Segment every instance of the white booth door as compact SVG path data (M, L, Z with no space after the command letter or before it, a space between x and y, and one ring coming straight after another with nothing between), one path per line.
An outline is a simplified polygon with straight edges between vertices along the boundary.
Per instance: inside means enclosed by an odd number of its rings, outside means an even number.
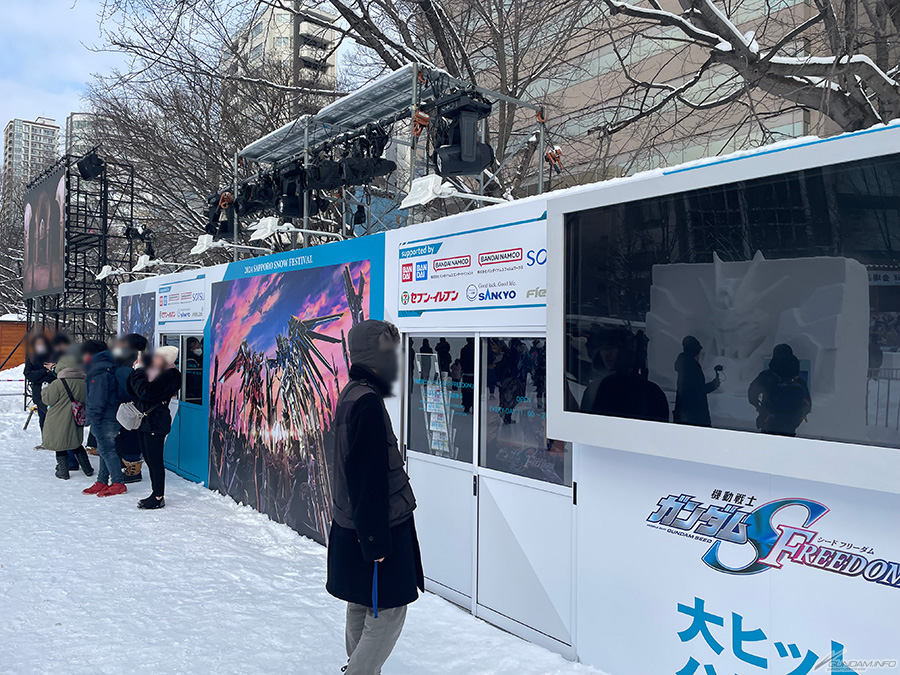
M418 504L416 516L427 588L513 633L573 658L573 507L571 445L546 439L546 348L544 338L410 335L406 344L409 356L408 401L406 406L408 467Z
M546 347L544 338L489 337L480 339L478 496L477 589L476 614L530 640L573 657L572 640L573 497L571 444L546 439Z
M409 361L407 424L408 469L417 499L416 520L428 590L470 609L473 594L474 519L476 505L474 493L474 428L475 338L462 336L443 337L412 335L407 342Z

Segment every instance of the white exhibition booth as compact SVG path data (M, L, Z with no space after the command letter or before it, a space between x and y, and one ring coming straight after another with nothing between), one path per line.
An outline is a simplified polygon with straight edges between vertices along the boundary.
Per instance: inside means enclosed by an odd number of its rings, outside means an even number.
M900 672L900 622L895 611L900 585L900 542L894 521L900 507L900 389L888 400L881 395L896 375L886 367L900 342L888 328L900 314L891 285L875 282L899 267L890 250L900 247L900 125L825 140L807 141L484 208L377 235L384 257L354 249L348 258L372 260L373 297L403 333L408 375L390 409L419 504L416 516L428 589L517 635L614 675L797 673L826 672ZM704 347L690 367L700 370L706 421L671 424L673 407L687 410L688 384L676 362L687 334ZM343 261L348 242L317 247L285 264L266 265L266 257L240 263L243 274L279 274L285 267L311 265L316 255ZM787 344L794 370L753 409L747 393L763 372L778 371L775 354ZM121 295L153 292L171 276L122 285ZM792 408L795 393L802 408L788 431L772 426ZM205 292L219 279L240 276L215 268ZM204 387L222 373L208 362ZM766 413L770 398L781 408ZM373 302L367 315L382 315Z

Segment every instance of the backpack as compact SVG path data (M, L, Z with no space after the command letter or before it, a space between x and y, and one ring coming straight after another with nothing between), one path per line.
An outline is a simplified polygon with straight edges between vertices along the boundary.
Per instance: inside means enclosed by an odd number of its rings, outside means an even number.
M763 406L769 417L779 427L788 427L784 430L795 431L808 412L809 403L808 390L805 384L799 377L788 379L780 379L766 391L763 401Z
M76 425L80 427L84 427L86 423L86 408L84 403L75 400L73 395L65 379L60 379L70 401L71 409Z

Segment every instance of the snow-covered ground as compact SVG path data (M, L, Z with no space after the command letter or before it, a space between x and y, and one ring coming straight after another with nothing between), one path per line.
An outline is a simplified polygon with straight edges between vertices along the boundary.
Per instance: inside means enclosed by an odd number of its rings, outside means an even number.
M343 605L324 592L326 549L247 508L169 473L166 509L153 512L137 511L135 501L149 492L148 481L131 486L127 495L103 499L79 494L92 480L77 472L68 482L54 478L54 454L31 449L39 440L37 418L25 432L21 396L0 396L0 671L3 675L240 674L252 673L338 675L343 664ZM550 675L599 673L500 631L429 593L412 605L405 630L384 674L471 674ZM21 377L21 369L0 372L0 393L21 392L21 383L4 381Z

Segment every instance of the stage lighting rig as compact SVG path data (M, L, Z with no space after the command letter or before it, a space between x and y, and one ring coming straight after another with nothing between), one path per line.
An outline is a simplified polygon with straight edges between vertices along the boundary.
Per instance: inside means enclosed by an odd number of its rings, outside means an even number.
M435 108L438 116L449 121L449 126L436 134L437 149L433 158L437 167L437 173L443 177L470 175L478 175L494 162L494 152L492 146L477 140L478 122L488 117L492 109L492 104L483 96L476 92L457 91L434 102L431 107Z

